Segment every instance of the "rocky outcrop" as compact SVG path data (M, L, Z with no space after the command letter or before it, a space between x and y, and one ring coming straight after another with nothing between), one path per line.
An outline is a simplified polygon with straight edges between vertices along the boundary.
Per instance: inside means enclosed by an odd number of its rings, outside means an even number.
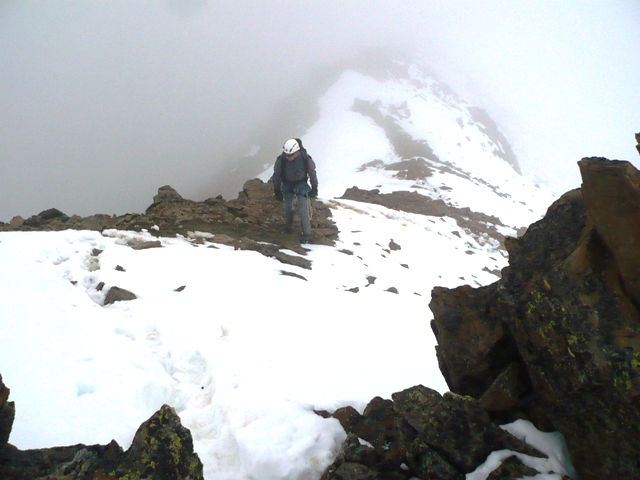
M636 133L635 135L636 143L637 141L636 150L637 148L639 155L640 153L640 133Z
M488 455L495 450L510 450L534 457L545 457L541 453L527 445L493 423L476 399L451 393L442 394L423 386L417 386L392 394L392 401L376 397L368 404L361 416L353 407L341 408L332 414L339 420L348 435L335 461L324 474L321 480L362 479L389 479L406 480L412 478L435 480L461 480L485 461Z
M499 218L479 212L474 211L466 207L462 208L449 205L441 199L432 199L416 192L404 191L397 191L387 194L381 194L378 189L370 190L364 190L354 186L346 190L341 199L350 200L380 205L392 209L406 212L437 217L442 217L446 216L454 219L461 228L476 238L487 235L502 243L505 238L495 226L504 226Z
M437 354L440 367L451 391L477 399L496 422L504 422L526 417L542 430L559 430L565 437L574 466L582 480L610 478L640 478L640 226L640 173L630 163L599 158L586 158L578 162L583 180L582 188L568 192L552 205L543 219L533 224L520 239L508 238L505 244L510 256L509 266L502 271L502 279L493 285L476 289L466 286L454 289L434 288L430 305L434 315L432 327L438 341Z
M182 424L174 409L165 405L140 426L129 449L125 451L114 441L106 445L78 445L29 450L20 450L8 443L13 420L14 407L13 402L6 402L9 392L0 378L0 400L4 400L0 405L0 477L4 480L108 480L121 479L192 480L203 479L203 466L194 450L191 434Z
M76 215L70 217L55 209L50 209L28 218L14 217L10 223L0 223L0 231L77 230L98 230L113 229L137 231L145 230L154 235L163 237L181 235L188 237L190 233L215 235L215 242L224 243L238 249L254 250L288 264L300 263L299 259L280 250L291 250L302 256L308 251L301 246L298 235L285 232L283 204L275 199L271 184L257 179L246 181L236 200L227 201L220 197L210 198L200 202L185 199L170 186L160 187L151 204L144 214L128 214L120 216L99 214L83 217ZM333 245L338 234L337 227L331 218L331 210L320 201L312 200L313 210L312 223L314 244ZM160 244L151 244L144 246L134 244L133 248L151 248Z

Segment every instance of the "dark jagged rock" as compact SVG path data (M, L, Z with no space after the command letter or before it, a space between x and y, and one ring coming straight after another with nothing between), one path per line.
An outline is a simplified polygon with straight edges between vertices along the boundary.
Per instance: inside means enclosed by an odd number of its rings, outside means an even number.
M0 448L7 443L10 436L11 431L15 415L15 406L12 402L8 402L10 391L4 384L2 380L2 376L0 374Z
M51 208L40 213L38 215L42 221L51 220L49 219L58 218L64 218L68 219L70 217L67 217L64 213L59 210L55 208Z
M501 280L493 285L476 289L465 286L454 289L434 288L430 306L434 314L432 327L438 341L437 354L442 371L451 391L479 399L497 422L526 417L542 430L558 430L564 435L576 470L583 480L610 478L640 478L640 276L640 173L628 163L597 158L586 158L579 162L583 182L582 189L568 192L552 205L543 219L533 224L522 237L504 242L511 258Z
M113 440L107 445L79 445L28 450L21 450L8 443L13 420L13 403L7 401L9 390L4 386L0 375L0 400L5 399L0 405L0 479L5 480L25 480L29 479L56 480L104 480L127 479L182 480L203 480L203 467L198 456L194 451L191 434L182 424L174 409L165 405L140 426L134 437L132 444L126 452Z
M147 230L152 235L165 237L179 235L187 237L197 232L214 235L214 242L232 245L238 249L254 250L288 264L310 268L310 261L279 251L284 249L293 251L300 255L305 255L307 250L301 246L298 235L284 232L283 204L274 198L272 184L257 179L246 181L236 200L226 201L220 196L199 202L185 199L170 186L162 186L144 214L107 215L99 214L83 217L76 215L69 217L54 209L48 210L25 220L17 216L8 224L0 223L0 231L32 231L73 229L102 231L108 229L139 231ZM331 210L319 200L312 200L313 210L312 222L314 244L334 245L338 234L337 227L331 218ZM161 246L158 242L133 246L137 249ZM202 238L197 238L193 243L202 243Z
M478 467L492 451L506 449L541 458L543 455L494 424L476 399L448 393L444 395L421 385L392 394L392 400L386 400L379 397L372 399L361 416L353 407L346 407L336 410L332 416L338 419L348 435L335 461L323 476L324 480L337 479L343 465L349 465L348 471L365 472L377 479L408 479L413 477L437 480L463 480L465 475ZM355 469L354 465L367 467Z
M469 473L483 463L492 451L506 449L534 456L544 456L493 423L488 415L481 407L477 400L448 392L443 397L437 392L422 386L417 386L392 395L395 410L419 436L422 441L458 470L464 473Z
M504 459L499 468L490 473L486 480L518 480L526 476L533 477L539 473L538 471L523 464L516 455Z
M637 141L636 150L637 148L639 155L640 153L640 133L636 133L635 135L636 143Z
M182 425L178 416L172 407L163 404L162 408L140 426L134 437L131 447L119 458L116 466L104 468L102 473L118 478L151 478L157 480L190 479L194 480L203 479L203 466L198 456L193 450L193 442L190 432Z

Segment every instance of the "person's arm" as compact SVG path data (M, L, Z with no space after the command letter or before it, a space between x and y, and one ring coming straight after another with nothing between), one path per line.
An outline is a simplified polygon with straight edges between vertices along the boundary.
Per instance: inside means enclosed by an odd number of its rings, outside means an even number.
M307 155L308 157L308 173L311 185L311 189L310 196L313 197L317 197L318 193L318 182L316 168L315 163L311 156Z
M281 164L282 160L282 156L279 156L276 161L274 167L274 171L272 179L273 183L274 193L277 199L281 201L283 200L282 190L281 189L281 185L282 181L281 176L282 169Z

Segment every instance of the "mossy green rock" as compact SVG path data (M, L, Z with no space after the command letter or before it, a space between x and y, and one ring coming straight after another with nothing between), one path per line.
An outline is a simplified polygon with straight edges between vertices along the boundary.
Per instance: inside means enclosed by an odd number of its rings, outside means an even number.
M442 396L437 392L423 386L416 386L393 395L394 409L417 434L420 440L463 474L474 470L485 461L488 455L493 451L506 449L534 456L544 456L535 450L494 424L476 399L447 392Z
M126 452L114 441L106 445L77 445L39 449L21 450L8 443L0 443L0 480L25 480L29 479L60 480L203 480L203 466L193 448L191 433L181 425L180 420L173 408L165 405L138 429L131 446ZM12 402L7 402L0 410L0 422L4 432L7 426L9 433L13 421L14 407Z
M203 466L198 456L193 450L193 442L190 432L181 424L178 416L172 407L164 405L152 417L140 426L134 437L131 447L127 450L114 468L103 471L108 478L113 477L119 480L151 479L156 480L198 480L203 479Z

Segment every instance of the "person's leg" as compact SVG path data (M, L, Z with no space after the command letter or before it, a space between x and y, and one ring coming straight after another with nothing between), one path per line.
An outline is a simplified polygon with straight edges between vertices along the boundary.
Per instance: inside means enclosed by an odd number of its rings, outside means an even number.
M293 230L293 224L294 208L293 210L294 192L288 193L283 194L284 199L285 217L285 228L288 232Z
M303 234L307 237L311 235L311 226L308 209L308 199L306 195L297 195L298 211L302 224Z

